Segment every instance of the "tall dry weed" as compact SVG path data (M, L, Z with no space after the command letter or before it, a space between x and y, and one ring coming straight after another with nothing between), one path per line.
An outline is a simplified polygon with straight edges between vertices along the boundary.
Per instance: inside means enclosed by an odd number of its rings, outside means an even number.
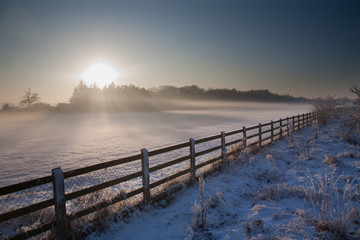
M208 208L206 199L205 198L205 182L202 176L200 176L199 181L199 191L200 197L199 202L195 201L193 210L194 214L193 224L195 228L199 228L201 229L205 227L207 219L206 220L207 208Z
M357 190L358 184L354 184L358 178L356 177L351 180L348 178L345 179L343 175L335 176L335 169L330 175L327 171L322 175L318 173L312 176L309 171L306 177L300 177L299 180L303 185L306 197L312 206L312 210L313 222L316 228L320 232L327 232L331 234L334 239L345 239L348 233L349 227L352 223L352 222L359 214L356 208L360 201L358 195ZM341 182L345 182L344 186L339 186Z

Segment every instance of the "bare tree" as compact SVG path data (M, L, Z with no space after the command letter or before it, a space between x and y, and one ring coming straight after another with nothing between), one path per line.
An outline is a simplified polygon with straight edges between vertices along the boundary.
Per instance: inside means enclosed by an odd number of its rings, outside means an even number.
M349 88L350 92L355 93L357 97L356 102L360 107L360 87L359 87L355 85L354 85Z
M40 98L38 94L39 93L32 93L30 88L27 89L29 90L25 90L24 93L25 93L22 97L20 102L20 106L28 107L32 106L30 105L37 102L41 99Z

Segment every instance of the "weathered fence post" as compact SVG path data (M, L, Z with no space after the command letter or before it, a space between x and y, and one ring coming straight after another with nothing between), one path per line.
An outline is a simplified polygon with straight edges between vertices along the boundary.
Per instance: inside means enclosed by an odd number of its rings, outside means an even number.
M145 149L141 149L141 153L142 159L141 157L142 163L142 173L143 191L143 196L144 204L146 204L150 203L150 185L149 166L149 158L147 149L143 148Z
M225 133L223 130L221 133L221 155L222 161L224 161L226 156L226 152L225 139Z
M271 121L271 142L273 142L274 132L273 121Z
M295 121L295 116L292 116L292 130L295 131L296 130Z
M55 227L55 239L58 240L66 240L67 238L67 233L66 212L66 203L65 199L64 180L64 176L62 171L61 168L54 168L56 169L52 169L53 183L53 193L54 197L55 213L55 220L56 218Z
M286 125L287 134L286 134L288 137L290 129L289 128L289 117L287 117L286 121L287 127Z
M195 140L192 138L190 138L190 167L191 179L191 183L195 183L196 179L196 175L195 158Z
M280 140L283 136L283 130L282 119L280 118L279 122L280 120L280 132L279 130L280 134Z
M243 146L244 150L247 146L247 135L246 131L247 131L245 126L243 126L243 140L244 148Z
M302 129L301 128L300 117L299 113L297 117L298 118L297 122L298 120L298 130Z
M302 114L303 129L305 126L305 114Z
M261 148L262 144L262 125L263 124L259 123L259 128L258 126L259 130L259 145Z

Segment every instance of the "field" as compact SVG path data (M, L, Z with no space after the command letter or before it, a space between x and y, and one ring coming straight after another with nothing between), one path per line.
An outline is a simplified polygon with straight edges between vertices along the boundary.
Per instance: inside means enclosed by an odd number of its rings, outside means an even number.
M225 131L233 130L258 123L304 113L310 111L310 106L303 104L241 103L229 102L208 102L206 103L192 103L185 107L179 107L165 111L153 112L101 114L50 114L22 113L0 114L0 161L2 168L2 173L0 179L0 186L3 186L51 174L51 168L61 167L64 171L140 153L141 148L153 149L186 141L191 137L195 139L212 135Z

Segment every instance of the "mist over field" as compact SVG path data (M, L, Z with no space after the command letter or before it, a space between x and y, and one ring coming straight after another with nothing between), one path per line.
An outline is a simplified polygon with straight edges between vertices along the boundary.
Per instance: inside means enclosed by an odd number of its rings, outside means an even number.
M162 239L360 239L360 138L360 30L360 1L302 1L181 0L163 1L102 0L22 1L0 0L0 239Z
M168 103L172 107L164 111L150 112L104 113L99 114L89 113L69 113L65 114L45 113L2 113L0 119L0 161L2 168L2 172L0 180L0 187L33 178L51 174L51 169L57 167L67 170L102 162L116 159L130 155L140 153L141 148L152 150L164 146L172 145L176 143L188 141L190 137L197 138L213 135L220 132L238 129L258 123L304 113L309 111L310 107L306 104L243 103L237 102L188 102L176 105Z

